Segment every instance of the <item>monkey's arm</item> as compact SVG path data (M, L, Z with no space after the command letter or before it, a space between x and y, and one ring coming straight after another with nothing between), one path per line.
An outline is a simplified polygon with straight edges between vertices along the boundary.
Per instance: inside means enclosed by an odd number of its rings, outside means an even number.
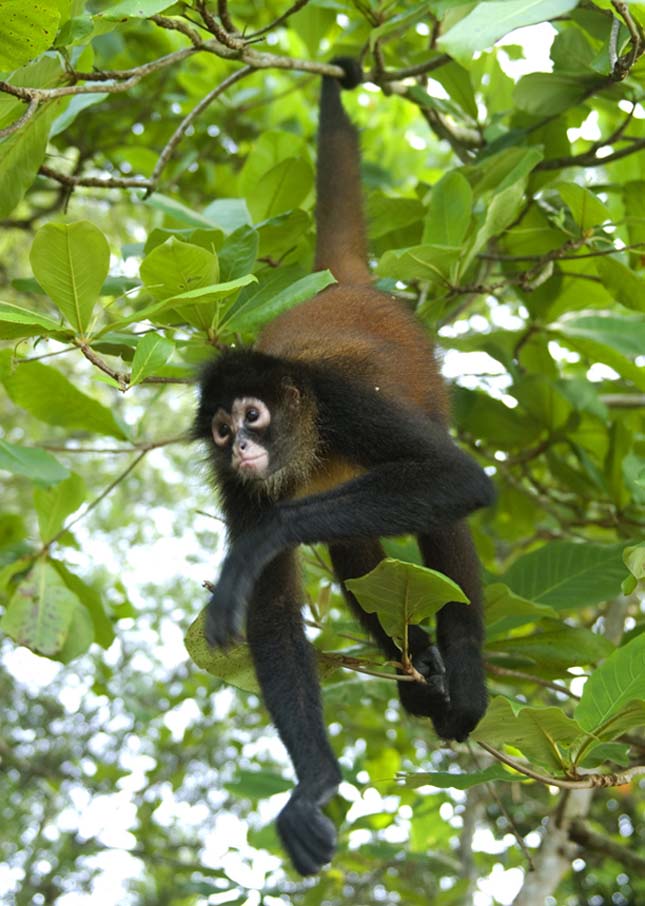
M366 400L359 395L353 401L345 396L342 406L322 416L334 418L325 438L333 452L361 463L372 458L372 466L367 473L332 490L298 500L278 504L260 520L256 527L238 537L223 564L221 576L210 603L206 627L207 640L213 645L225 646L242 633L248 600L262 569L282 550L301 544L414 533L421 534L456 522L474 510L492 503L494 495L491 480L471 457L459 450L440 426L380 400L369 400L371 409L360 409ZM348 410L353 410L354 425L350 428L342 423Z

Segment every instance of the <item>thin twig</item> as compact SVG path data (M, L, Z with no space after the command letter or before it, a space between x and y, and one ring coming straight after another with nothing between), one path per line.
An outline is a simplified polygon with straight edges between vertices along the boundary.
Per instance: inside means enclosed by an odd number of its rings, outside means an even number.
M149 190L154 188L154 182L150 179L142 177L107 177L73 176L54 170L48 166L42 165L39 169L39 174L56 181L62 185L72 188L81 187L91 187L107 189L112 188L140 188Z
M502 667L486 662L486 671L496 676L513 678L527 681L575 699L579 700L580 696L574 693L567 687L561 684L546 680L526 672Z
M535 771L526 764L503 753L481 741L477 740L478 744L496 759L524 775L544 784L570 790L603 788L623 785L630 782L633 777L645 774L645 765L637 765L618 773L604 774L588 774L575 779L565 779L539 773Z
M168 163L176 147L183 137L187 130L199 115L217 98L231 86L253 72L253 67L247 66L236 71L208 93L184 118L163 149L156 164L149 181L151 185L148 191L149 195L157 185L162 172Z
M36 99L32 99L24 113L18 119L8 126L0 130L0 140L5 138L17 131L27 123L35 115L41 103Z
M268 25L248 35L246 40L253 40L271 31L286 22L290 16L306 6L309 0L296 0L288 10ZM220 12L220 18L224 21L221 11ZM229 25L229 31L231 30Z

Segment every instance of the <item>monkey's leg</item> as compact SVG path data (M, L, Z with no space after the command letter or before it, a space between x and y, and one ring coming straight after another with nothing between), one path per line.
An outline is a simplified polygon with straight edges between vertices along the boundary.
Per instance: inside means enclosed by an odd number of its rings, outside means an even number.
M341 581L343 594L355 615L390 660L399 661L401 657L400 650L384 630L376 614L364 611L356 598L344 585L345 580L359 577L374 569L386 555L378 539L362 539L349 542L337 542L328 547L336 576ZM426 683L408 682L397 682L401 703L408 712L417 715L428 716L432 711L447 707L448 699L444 666L438 650L432 643L428 634L420 626L410 626L408 632L409 647L413 665L426 678Z
M335 793L341 778L340 770L327 738L323 719L318 678L314 652L305 635L299 604L300 592L294 553L288 551L272 561L262 574L252 597L247 617L247 638L264 701L295 768L298 784L277 820L279 834L296 870L303 875L316 874L331 858L335 849L336 833L334 825L320 809Z
M442 738L462 740L472 731L486 710L487 696L481 648L484 634L479 563L468 527L462 522L418 537L418 541L426 566L441 571L458 583L470 600L469 606L456 602L446 604L437 614L437 639L446 670L451 704L446 708L435 709L430 711L436 731Z

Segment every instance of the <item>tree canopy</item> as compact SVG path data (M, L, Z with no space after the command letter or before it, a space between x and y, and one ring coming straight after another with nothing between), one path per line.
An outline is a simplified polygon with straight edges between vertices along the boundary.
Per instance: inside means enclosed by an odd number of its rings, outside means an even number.
M145 904L469 904L629 906L645 902L645 621L642 604L645 542L645 4L612 0L404 0L218 1L0 0L0 470L3 486L0 526L1 682L5 708L0 737L0 883L22 904L73 906L102 891L107 902ZM344 609L324 550L303 550L307 617L319 659L329 731L346 779L329 812L340 827L339 852L319 878L302 881L285 864L272 822L292 779L263 709L245 645L224 656L207 648L199 613L225 539L201 454L187 443L197 365L231 343L250 343L264 323L333 282L330 272L312 273L316 120L320 75L338 75L334 54L360 57L366 83L343 100L360 129L370 256L376 285L398 294L434 336L452 391L455 436L495 477L498 503L470 520L485 573L489 710L467 745L442 746L427 721L403 718L394 702L396 678ZM389 560L354 589L387 626L426 620L457 593L445 577L422 568L409 538L387 542Z

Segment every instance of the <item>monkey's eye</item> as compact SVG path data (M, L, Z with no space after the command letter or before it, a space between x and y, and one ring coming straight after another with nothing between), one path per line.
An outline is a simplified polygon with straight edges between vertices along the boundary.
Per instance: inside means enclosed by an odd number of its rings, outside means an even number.
M246 412L245 418L246 422L252 424L258 421L260 417L260 413L257 408L253 407L249 407Z
M212 434L215 444L222 447L227 445L232 434L231 426L226 422L215 416L212 423Z

